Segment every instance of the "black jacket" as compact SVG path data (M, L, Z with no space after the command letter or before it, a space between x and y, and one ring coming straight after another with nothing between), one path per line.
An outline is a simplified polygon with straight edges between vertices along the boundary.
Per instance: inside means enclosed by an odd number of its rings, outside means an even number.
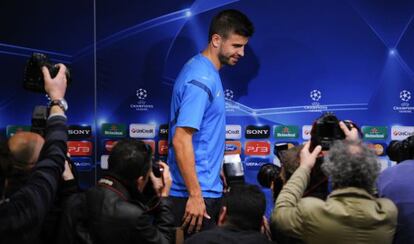
M63 218L62 231L59 235L59 243L97 243L101 244L110 243L172 243L174 240L174 217L171 210L172 205L168 198L161 198L159 204L155 210L149 212L147 207L138 200L133 201L129 193L123 184L114 178L105 177L99 181L97 185L84 193L73 196L72 205L67 207Z
M32 243L38 237L43 221L53 202L64 167L65 156L67 149L66 141L67 139L66 118L62 116L55 116L48 119L47 124L45 143L42 149L39 160L27 183L21 188L9 197L9 199L0 205L0 243Z
M217 227L213 229L201 232L194 235L185 241L186 244L270 244L274 242L268 240L266 236L262 234L258 231L250 230L242 230L235 227L225 226L227 227Z

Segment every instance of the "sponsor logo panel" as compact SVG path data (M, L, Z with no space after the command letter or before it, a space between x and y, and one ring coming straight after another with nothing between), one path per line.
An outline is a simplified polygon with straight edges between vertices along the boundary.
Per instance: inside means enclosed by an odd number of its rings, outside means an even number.
M144 143L150 146L153 153L155 152L155 141L153 140L142 140Z
M158 154L161 155L167 155L168 153L168 141L166 140L159 140L158 145Z
M226 141L225 144L225 155L234 154L241 154L241 142L239 141Z
M106 140L104 143L104 147L106 152L108 152L108 153L112 151L113 147L115 146L118 141L112 140Z
M384 156L386 154L386 150L387 146L385 143L367 143L367 146L373 150L374 150L377 156Z
M154 138L155 136L155 125L151 124L130 124L129 127L129 136L132 138Z
M274 126L274 136L275 138L290 139L290 138L295 139L299 137L299 132L298 126L288 125L276 125L278 126Z
M168 137L169 128L168 124L164 124L160 125L159 129L159 133L158 135L160 139L167 139Z
M93 167L92 163L92 159L90 158L81 158L75 157L70 159L72 160L72 161L75 166L76 166L77 170L82 171L91 171Z
M262 165L272 163L271 160L272 159L266 158L250 157L246 157L245 161L244 163L247 170L259 170Z
M226 139L232 139L236 140L241 139L242 130L240 125L226 125Z
M363 139L370 140L385 140L388 136L388 128L385 126L362 126Z
M29 131L31 130L31 126L23 125L8 125L6 128L6 135L8 138L12 136L16 133L22 131Z
M252 139L265 139L270 137L270 126L266 125L262 126L249 125L246 127L245 134L245 138Z
M102 135L106 137L125 137L126 135L126 126L123 124L105 123L103 123L101 129Z
M88 141L69 141L67 142L68 150L68 154L69 152L71 156L91 156L92 154L92 142Z
M252 155L261 156L265 156L270 154L270 142L266 141L248 141L246 142L245 143L245 155Z
M108 169L108 161L109 155L101 155L100 166L101 164L101 169L106 170Z
M414 126L392 126L391 131L391 140L403 140L410 136L414 135Z
M69 126L68 127L68 138L71 139L84 139L91 138L92 134L92 129L90 125L82 126L84 125L71 125Z
M311 136L311 133L312 125L304 125L302 128L302 136L303 140L310 140Z

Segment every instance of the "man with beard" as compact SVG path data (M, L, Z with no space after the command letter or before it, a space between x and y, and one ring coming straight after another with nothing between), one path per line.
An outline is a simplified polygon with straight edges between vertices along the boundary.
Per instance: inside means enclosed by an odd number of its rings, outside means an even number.
M223 185L220 178L221 165L223 160L225 141L225 103L222 84L218 71L225 65L234 66L244 54L244 50L249 38L254 32L253 24L244 14L236 10L224 10L214 17L210 25L209 34L209 43L204 51L194 56L185 64L175 82L171 101L170 126L168 163L172 172L173 183L170 194L175 206L176 226L182 226L187 233L197 232L203 229L209 229L215 226L223 190Z

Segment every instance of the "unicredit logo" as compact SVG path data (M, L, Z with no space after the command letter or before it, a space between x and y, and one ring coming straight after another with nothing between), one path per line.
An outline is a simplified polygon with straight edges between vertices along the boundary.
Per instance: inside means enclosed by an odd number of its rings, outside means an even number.
M270 136L270 126L267 125L263 126L258 126L250 125L246 127L245 134L245 138L252 139L260 139L269 138Z
M92 134L92 131L91 126L72 125L68 127L68 131L67 129L69 139L81 139L90 138Z
M311 132L312 126L310 125L304 125L302 128L302 138L305 140L309 140L311 137Z
M392 130L391 137L392 140L403 140L408 137L414 135L414 126L393 126L391 130Z
M130 124L129 129L129 131L130 137L135 138L154 138L155 136L155 125L151 124Z
M241 137L241 126L239 125L226 125L226 139L240 139Z

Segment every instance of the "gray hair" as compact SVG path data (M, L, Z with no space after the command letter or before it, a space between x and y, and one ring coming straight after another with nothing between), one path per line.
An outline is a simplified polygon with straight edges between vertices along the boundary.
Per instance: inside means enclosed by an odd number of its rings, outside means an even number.
M324 162L321 166L324 173L331 178L334 189L349 187L356 187L364 189L371 193L373 192L375 181L380 171L380 165L375 152L360 142L352 142L345 140L339 141L338 139L331 147L328 153L324 158Z

